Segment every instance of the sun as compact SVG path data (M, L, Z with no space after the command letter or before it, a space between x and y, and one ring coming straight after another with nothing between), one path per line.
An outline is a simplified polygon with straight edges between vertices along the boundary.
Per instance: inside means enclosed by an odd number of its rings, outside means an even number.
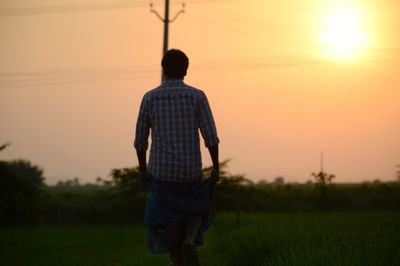
M324 19L323 29L319 38L323 48L321 50L323 57L330 59L330 60L345 61L353 60L360 57L366 47L367 41L367 37L362 25L362 15L360 11L352 7L345 6L337 8L331 10Z

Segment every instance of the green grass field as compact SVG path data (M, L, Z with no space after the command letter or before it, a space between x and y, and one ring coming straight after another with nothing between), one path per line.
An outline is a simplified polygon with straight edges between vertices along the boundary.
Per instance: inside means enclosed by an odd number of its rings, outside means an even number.
M207 232L205 245L199 249L202 265L272 265L276 266L291 265L372 265L400 265L400 212L349 212L347 213L298 213L276 214L242 214L239 229L235 225L235 215L230 213L220 214L216 217L213 227ZM87 226L23 227L0 228L0 264L4 266L19 265L34 266L83 265L87 266L138 265L168 265L169 261L167 255L152 255L147 251L145 226L137 225L109 226L89 225Z

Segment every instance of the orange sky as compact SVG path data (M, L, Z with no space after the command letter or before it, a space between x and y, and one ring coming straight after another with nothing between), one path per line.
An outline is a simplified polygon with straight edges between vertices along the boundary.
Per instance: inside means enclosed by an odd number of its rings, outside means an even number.
M252 180L265 179L269 181L280 175L289 181L303 182L310 179L310 173L319 169L319 152L324 151L326 171L336 174L336 182L351 182L377 179L390 180L395 178L395 164L400 163L400 75L400 43L398 31L400 2L392 0L380 1L295 1L239 0L223 1L187 0L186 12L170 25L170 47L179 48L186 52L190 59L189 73L184 81L205 91L213 108L221 141L221 159L232 158L229 169L232 173L243 173ZM11 146L1 153L0 159L26 158L43 167L49 184L61 179L77 177L84 181L92 181L99 176L106 177L112 168L134 166L137 162L132 146L134 126L140 101L143 94L160 83L159 64L162 46L162 24L149 10L148 1L89 0L27 1L3 1L0 5L0 115L1 126L0 143L11 142ZM324 19L334 7L343 3L350 4L363 14L362 28L368 36L368 45L363 51L363 56L346 61L333 61L320 55L322 45L318 39L324 29ZM175 14L181 7L178 1L171 1L171 13ZM156 10L163 12L162 1L154 1ZM205 164L210 163L205 152Z

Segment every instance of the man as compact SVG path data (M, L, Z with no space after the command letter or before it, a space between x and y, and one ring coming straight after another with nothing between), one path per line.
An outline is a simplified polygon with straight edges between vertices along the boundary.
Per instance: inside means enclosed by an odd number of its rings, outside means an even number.
M189 61L186 55L180 50L170 49L164 56L161 63L164 77L163 84L145 94L142 100L137 121L134 145L137 153L142 184L150 189L145 216L145 222L149 228L149 238L152 251L158 253L163 250L154 243L161 240L165 245L174 265L199 265L194 246L201 244L202 233L206 228L206 218L208 214L210 202L209 187L219 180L218 138L214 120L206 95L202 91L184 84L183 80L187 72ZM210 153L213 166L212 174L207 183L201 180L202 170L199 130ZM147 168L146 154L150 129L152 139L149 162Z

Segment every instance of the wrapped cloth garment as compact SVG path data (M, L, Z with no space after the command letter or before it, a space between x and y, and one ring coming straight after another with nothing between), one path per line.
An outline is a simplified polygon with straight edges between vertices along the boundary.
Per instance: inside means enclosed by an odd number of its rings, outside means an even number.
M190 217L196 216L200 216L202 219L201 227L195 240L195 245L200 247L204 242L204 233L208 228L210 224L210 220L209 211L213 184L210 177L202 181L200 177L197 181L190 183L183 183L167 182L158 180L153 177L149 176L149 182L150 192L148 196L147 204L145 214L145 223L148 228L148 242L149 248L152 253L158 254L167 252L164 242L162 238L162 233L166 225L173 224L180 224Z

